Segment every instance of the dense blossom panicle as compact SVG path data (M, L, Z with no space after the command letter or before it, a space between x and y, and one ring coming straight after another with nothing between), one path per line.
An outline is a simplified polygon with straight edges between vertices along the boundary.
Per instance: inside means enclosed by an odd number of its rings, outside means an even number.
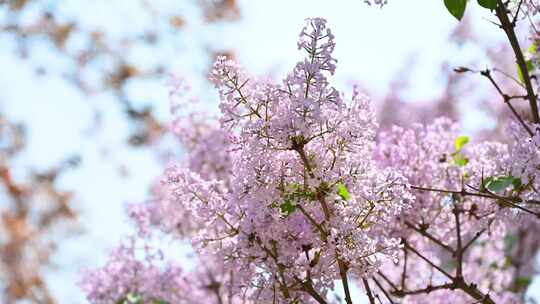
M110 259L104 267L92 270L86 270L83 280L80 283L81 288L87 293L87 299L93 303L101 303L106 304L119 302L123 299L130 295L139 296L146 300L161 299L165 299L173 303L182 303L178 300L184 295L178 294L181 292L179 287L183 285L182 278L182 273L179 267L171 265L160 265L161 255L159 252L151 252L149 248L142 249L146 258L142 259L137 259L136 254L135 240L131 239L114 250L111 255Z
M221 262L210 256L201 256L195 270L189 272L183 271L181 267L170 262L166 262L162 252L144 243L140 243L131 238L112 252L109 260L104 267L97 269L89 269L84 272L83 280L79 283L82 289L87 293L87 297L90 302L99 304L122 303L158 303L191 304L197 303L206 304L252 304L233 288L234 277L224 268Z
M484 142L477 144L468 144L458 150L455 146L456 139L460 136L456 125L446 118L441 118L426 126L415 125L409 130L398 127L394 127L391 132L381 133L377 147L376 157L382 164L396 169L406 176L411 184L427 188L452 190L456 191L480 189L485 178L492 176L504 175L508 160L508 146L494 142ZM410 212L413 219L426 221L431 218L435 221L443 215L441 209L449 213L456 199L452 194L432 191L421 191L417 196L415 212ZM474 212L491 222L499 212L506 212L491 200L480 197L467 197L459 203L468 207L474 205ZM442 222L432 226L445 230L446 223ZM488 223L483 219L476 224Z
M231 155L235 153L230 149L230 140L226 131L220 128L217 120L202 113L195 112L180 117L171 124L170 131L175 135L185 151L181 159L184 168L198 173L202 179L210 181L216 179L222 181L225 187L229 188L232 166ZM134 221L141 236L148 236L153 228L159 228L163 233L171 234L181 238L190 236L199 229L199 225L193 220L193 214L186 204L178 201L174 193L175 187L171 187L167 174L179 166L172 165L170 169L152 186L151 191L152 196L150 200L140 203L129 205L128 214Z
M192 212L193 218L201 227L194 239L199 250L227 258L225 264L241 270L242 285L247 286L249 282L257 282L256 286L246 289L247 294L263 302L275 298L284 300L296 298L312 301L311 289L324 296L333 288L333 281L339 278L338 263L346 263L351 273L361 277L376 270L381 261L393 254L400 240L389 236L387 227L414 199L405 185L406 181L392 170L379 170L371 158L376 125L369 99L357 93L351 100L346 101L343 95L331 86L327 77L335 71L336 60L332 57L334 38L323 19L308 19L300 35L299 46L308 56L298 63L280 85L250 78L235 63L219 57L210 76L221 95L222 127L229 131L231 170L226 171L230 176L214 176L214 180L205 178L202 166L190 168L175 166L168 169L164 181L177 202ZM312 287L292 288L300 282L308 282Z
M319 18L314 18L307 21L299 36L298 49L304 50L308 54L303 63L299 63L297 66L308 72L316 73L320 70L329 72L334 75L337 60L331 56L335 47L334 36L329 28L326 27L326 20Z
M384 166L395 168L409 178L409 183L417 185L427 183L430 185L442 187L453 186L446 183L448 174L454 178L459 175L458 167L452 166L450 153L453 153L453 140L458 134L458 126L447 118L438 118L431 125L413 124L409 130L398 126L392 127L390 131L379 133L377 148L375 152L376 159ZM416 203L423 203L420 200Z
M206 180L218 179L227 183L231 174L232 166L231 156L234 152L230 146L231 139L228 132L220 127L218 121L202 113L195 112L176 120L171 126L171 130L177 137L181 145L186 151L183 163L187 165L190 170L197 172Z
M521 303L521 299L512 292L520 290L518 277L528 277L533 274L523 270L536 268L522 267L520 263L530 263L530 252L536 252L538 244L531 235L535 233L538 226L536 218L525 212L520 212L507 203L494 201L490 196L460 195L465 192L497 191L502 197L518 193L521 199L533 199L538 197L534 187L523 186L523 190L509 183L503 188L494 190L487 186L490 179L512 180L520 179L519 185L536 181L539 168L537 135L530 137L522 126L513 123L509 129L513 139L509 146L495 142L467 143L458 148L456 143L460 136L456 125L447 119L441 118L426 126L416 125L409 129L394 126L391 131L379 135L375 156L381 165L395 168L405 176L412 185L425 189L417 193L411 212L405 211L395 231L435 265L446 265L455 259L447 251L431 239L443 240L442 245L457 248L456 230L462 240L474 240L473 245L462 258L462 274L465 279L475 283L480 290L487 292L496 303ZM403 269L407 269L407 289L412 290L426 288L426 281L432 286L448 283L448 278L440 274L434 276L434 268L419 256L401 251L398 257L398 263L386 263L382 268L396 283L401 280ZM431 292L427 294L411 295L404 298L406 303L429 303L443 298L458 303L466 303L471 296L463 292L444 289ZM462 215L457 228L456 212ZM514 248L519 242L519 249Z
M533 158L538 149L520 128L511 128L521 136L509 147L501 143L487 142L467 144L457 149L456 144L459 134L456 125L447 119L441 118L426 126L415 125L410 129L395 127L390 131L380 134L375 156L381 165L398 169L413 185L426 189L417 193L411 212L405 211L401 221L394 229L411 245L437 265L446 265L454 259L446 250L418 231L443 242L445 246L456 249L457 243L456 231L459 231L461 240L475 240L475 244L462 258L463 275L466 279L476 283L480 290L490 291L491 298L506 303L520 303L519 297L508 290L514 283L519 270L508 264L508 244L504 240L510 237L519 238L523 247L515 259L520 262L528 259L521 254L526 247L537 248L538 244L521 231L521 224L508 223L508 218L517 218L517 210L486 197L459 195L462 191L482 191L488 177L508 176L508 167L521 173L528 172L536 174L538 168L526 170L528 166L535 166ZM401 251L398 264L388 263L382 267L396 282L401 280L403 264L408 262L408 273L407 288L412 290L425 288L428 281L433 286L445 283L449 280L418 256L409 254L407 258ZM457 303L466 303L470 296L462 292L445 289L419 295L405 297L406 303L429 303L443 298L452 299ZM534 219L525 213L520 213L526 223ZM434 191L428 189L438 189L454 191L454 193ZM462 215L457 228L456 212ZM531 225L531 231L535 230L535 225ZM515 177L523 176L512 172Z
M520 303L529 278L536 273L534 257L540 245L536 236L540 229L537 217L540 184L540 128L532 123L527 126L535 132L531 137L521 125L513 124L508 129L511 139L507 143L469 140L449 118L439 118L426 125L415 123L408 127L394 126L380 133L370 99L354 88L351 98L335 89L329 81L336 68L334 36L322 18L308 19L300 34L298 47L305 55L280 82L250 76L236 63L223 57L217 59L210 77L220 96L220 115L214 119L196 111L177 118L170 129L186 152L177 162L171 162L152 191L152 199L129 207L128 213L137 225L140 239L153 239L156 230L175 239L190 238L200 260L196 271L184 273L174 265L168 264L145 245L142 257L136 256L133 242L116 250L103 268L89 271L81 284L92 303L108 303L130 296L173 303L245 304L254 303L332 303L338 280L345 286L347 281L358 282L367 293L385 294L386 298L379 297L381 304L391 297L399 298L399 303L469 303L477 299L490 303ZM185 85L176 85L174 97L183 96L178 90L187 89ZM381 6L387 1L370 1Z
M540 125L531 124L529 129L534 130L534 134L531 138L522 126L521 126L514 123L509 126L509 132L512 139L512 144L510 150L510 157L506 166L511 170L510 174L516 178L519 178L524 185L530 184L533 187L527 187L532 190L525 191L522 197L528 200L540 200L540 195L537 191L540 187Z
M350 264L351 273L361 276L376 270L382 257L394 255L399 239L388 237L386 227L414 199L404 185L406 180L390 170L378 170L370 159L376 125L369 99L355 91L351 100L346 102L343 96L330 86L325 74L334 72L336 61L331 56L334 46L333 37L322 19L311 19L302 31L299 45L308 55L306 59L298 63L281 85L255 81L248 78L236 64L223 58L218 59L211 77L221 94L221 128L205 117L196 113L178 119L171 128L188 152L181 164L169 167L154 191L154 200L130 207L129 213L138 225L141 236L149 236L149 227L154 226L165 232L178 232L180 236L193 233L196 247L204 253L225 257L224 266L242 270L237 286L249 286L248 282L259 282L252 288L244 288L243 293L260 300L298 298L308 302L313 300L306 292L287 287L309 278L311 287L323 296L332 288L339 272L335 263L338 258Z

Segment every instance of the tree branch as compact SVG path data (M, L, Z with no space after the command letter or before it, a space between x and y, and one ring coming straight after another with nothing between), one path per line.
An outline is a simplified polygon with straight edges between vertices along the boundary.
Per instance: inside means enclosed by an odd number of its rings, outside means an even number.
M353 304L347 277L348 267L344 260L341 259L340 255L338 250L336 249L335 253L340 275L343 288L345 295L345 300L347 304ZM313 179L315 176L304 149L305 142L301 140L294 140L292 145L294 150L297 151L309 176ZM321 189L317 189L316 195L317 199L320 203L325 217L326 222L330 222L331 212L325 199L326 193Z
M408 227L414 230L423 236L426 237L447 251L453 254L455 253L455 250L449 246L443 243L425 230L421 229L417 227L412 223L406 220L405 225Z
M365 287L366 291L366 293L368 297L370 304L375 304L375 300L374 298L370 287L369 284L366 279L362 279L364 287Z
M526 62L514 30L515 26L508 18L507 9L506 5L504 4L502 0L497 0L496 16L497 16L501 23L501 27L505 32L513 50L516 58L517 63L523 77L523 81L525 85L529 102L533 122L539 124L540 120L537 103L537 98L534 91Z
M495 81L491 74L490 69L485 69L487 70L480 71L480 74L488 79L492 84L503 99L504 103L508 106L511 111L516 118L528 133L532 136L534 134L527 124L525 123L523 119L519 114L514 107L511 102L511 100L515 98L521 97L523 96L510 96L504 93L500 87ZM529 95L525 95L526 99L529 99Z

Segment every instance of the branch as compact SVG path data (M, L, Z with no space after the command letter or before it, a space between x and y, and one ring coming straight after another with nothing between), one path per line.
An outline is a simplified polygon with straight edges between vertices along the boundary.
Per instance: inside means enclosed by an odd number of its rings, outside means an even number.
M462 251L464 252L481 236L486 230L487 232L487 228L483 228L483 229L479 231L475 234L473 238L463 246ZM492 220L489 221L488 226L491 224Z
M390 303L391 304L395 304L392 299L388 293L375 277L372 278L372 279L375 283L377 286L386 297Z
M535 216L540 219L540 213L531 210L521 206L517 203L533 203L537 201L524 201L518 197L505 197L497 195L491 192L484 193L476 192L470 192L463 189L459 191L457 190L453 190L433 188L418 186L410 185L410 188L415 190L436 192L466 196L470 196L486 198L491 199L498 200L502 201L507 204L511 207L518 209ZM467 186L476 191L480 191L468 185Z
M403 273L402 271L401 282L401 286L404 290L406 288L405 283L407 276L407 267L408 255L408 251L404 249L403 250L404 254Z
M336 258L343 287L345 296L345 300L347 304L353 304L347 277L348 267L346 263L341 258L338 250L336 248L335 252ZM304 166L308 173L311 178L315 178L313 171L305 152L304 147L305 143L301 140L293 140L292 148L297 151L302 161ZM330 222L331 212L325 199L325 192L321 189L317 189L316 196L322 207L326 222Z
M512 21L512 25L515 27L518 16L521 9L522 3L523 5L523 0L520 0L519 5L518 3L518 7Z
M456 272L456 277L462 279L463 277L463 273L462 269L463 265L463 251L461 233L460 213L458 206L455 206L452 211L454 215L455 220L456 224L456 228L457 246L455 254L457 263Z
M436 269L448 278L452 280L454 280L454 277L440 267L435 264L430 260L426 257L420 253L414 248L409 245L404 239L403 241L405 248L409 249L410 250L431 266Z
M534 90L532 86L531 80L523 54L514 30L515 24L509 20L506 7L502 0L497 0L496 16L497 16L501 23L501 28L503 29L507 36L515 55L517 63L523 77L523 81L525 85L528 97L532 118L534 123L540 123L540 118L538 110L537 102L537 98L535 94Z
M319 295L315 290L311 284L311 283L303 281L296 276L292 277L302 286L302 290L306 292L310 295L320 304L327 304L326 300Z
M403 297L409 295L414 295L426 293L427 294L431 292L436 290L447 289L455 289L457 284L453 283L447 283L445 284L438 285L432 286L434 285L429 285L426 287L421 289L413 290L396 290L392 292L392 293L398 297Z
M391 287L395 290L398 290L397 286L385 275L384 274L380 269L377 273L380 277L381 276L390 286Z
M339 257L337 250L336 251L336 256L340 273L341 279L343 286L345 295L345 299L347 304L352 304L352 299L348 283L347 270L348 272L347 266L346 266L344 261Z
M511 100L516 98L520 98L523 96L510 96L504 93L500 87L495 81L491 75L491 73L489 69L485 69L487 70L480 71L480 74L488 79L492 84L503 99L504 102L509 108L513 114L517 119L520 123L530 135L531 136L535 135L534 134L527 124L524 121L522 117L518 114L516 110L511 103ZM529 95L526 95L526 99L529 99Z
M368 297L370 304L375 304L375 300L374 298L370 287L369 284L366 279L362 279L364 286L366 290L366 293Z
M455 253L455 250L438 239L436 238L425 230L417 227L412 223L406 220L405 225L408 227L414 230L423 236L426 237L447 251L453 254Z
M458 275L454 277L440 267L436 265L426 257L419 253L416 249L412 247L403 239L404 247L410 250L431 266L440 272L452 281L453 286L457 289L461 290L480 302L486 304L496 304L487 294L483 294L477 287L476 284L467 284L462 277Z

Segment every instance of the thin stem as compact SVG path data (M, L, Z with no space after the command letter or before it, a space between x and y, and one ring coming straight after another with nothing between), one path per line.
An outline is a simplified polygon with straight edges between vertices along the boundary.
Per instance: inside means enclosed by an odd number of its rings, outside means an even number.
M497 195L491 192L484 193L476 192L470 192L463 189L458 191L459 190L454 190L431 188L427 187L415 186L411 185L410 188L416 190L436 192L444 193L461 195L466 196L472 196L492 199L501 201L505 203L511 207L518 209L535 216L540 219L540 213L530 210L517 204L522 202L526 203L530 203L532 201L524 201L518 197L505 197ZM468 185L467 186L476 191L480 191Z
M323 235L323 239L326 239L327 235L327 233L320 224L316 222L316 221L301 205L297 205L297 208L305 215L308 220L321 234L322 237Z
M385 296L391 304L395 304L389 294L379 282L376 278L373 277L372 279L375 283L377 286Z
M523 5L523 0L520 0L519 5L518 3L518 7L512 21L512 25L515 27L518 16L521 9L522 3Z
M453 210L453 212L456 224L456 228L457 246L456 252L455 252L457 264L456 271L456 277L459 278L463 278L463 273L462 269L463 263L463 251L461 233L460 212L459 207L455 206Z
M456 284L454 283L447 283L445 284L438 285L432 286L434 285L429 285L426 287L421 289L411 290L396 290L392 292L392 293L398 297L403 297L409 295L427 294L433 291L444 289L452 289L456 288Z
M414 230L423 236L426 237L442 248L449 252L453 254L455 253L455 250L449 246L443 243L425 230L417 227L412 223L406 220L405 225L408 227Z
M474 196L486 198L493 198L494 197L488 194L478 193L468 192L464 190L453 190L443 189L433 188L418 186L410 185L411 189L419 190L424 191L437 192L451 194Z
M514 208L521 210L532 215L534 215L538 218L540 218L540 213L531 210L516 204L522 202L527 203L530 201L523 201L521 198L517 197L506 197L500 196L486 189L484 191L494 199L500 200ZM469 185L466 185L470 188L476 191L481 191Z
M353 304L347 277L348 267L346 263L341 258L338 250L336 248L335 254L345 295L345 300L347 304ZM293 141L293 148L297 151L310 178L315 178L313 171L305 152L304 147L304 142ZM325 192L321 189L317 189L316 195L317 199L320 203L325 217L326 222L330 222L331 212L325 199ZM326 239L326 235L325 237L322 239Z
M464 252L481 236L486 230L487 232L487 228L484 228L476 233L473 238L466 243L463 247L462 251ZM488 226L491 224L492 220L489 221Z
M452 280L454 279L454 277L440 267L436 265L430 260L420 253L414 248L409 245L405 240L404 243L405 248L409 249L410 250L431 266L436 269L440 272L447 277Z
M311 284L312 283L302 281L302 280L295 276L294 275L294 279L302 286L302 290L306 292L310 295L320 304L327 304L326 300L319 295L315 290Z
M495 304L488 295L483 294L480 290L478 290L475 284L467 284L462 276L456 275L455 277L451 275L440 267L436 265L426 257L424 256L415 249L408 244L404 239L403 242L405 247L410 250L431 266L440 272L452 281L456 289L459 289L471 296L473 298L485 304Z
M364 286L366 290L366 293L368 297L370 304L375 304L375 300L370 287L369 284L366 279L362 279Z
M401 278L401 285L402 289L404 289L406 288L405 283L407 275L407 269L408 255L408 251L404 249L404 263L403 270Z
M383 273L380 270L376 273L380 276L395 290L398 290L397 286Z
M347 271L348 271L347 267L338 255L337 260L339 269L345 295L345 299L347 304L353 304L348 283Z
M511 99L516 98L515 96L511 97L505 93L504 93L500 87L495 81L491 74L490 70L488 69L481 71L480 70L480 74L488 79L492 84L503 99L504 103L508 106L511 111L516 118L528 133L532 136L533 136L533 132L532 131L519 114L511 103ZM526 98L529 99L529 95L526 95Z

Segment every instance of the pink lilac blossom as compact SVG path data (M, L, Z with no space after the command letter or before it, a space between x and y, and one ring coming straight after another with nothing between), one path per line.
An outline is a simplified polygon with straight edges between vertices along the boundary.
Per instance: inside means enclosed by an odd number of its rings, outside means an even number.
M395 127L389 132L380 134L376 152L376 158L382 166L388 166L396 169L406 176L411 184L427 190L417 192L411 211L405 211L395 228L396 232L406 240L407 244L429 259L434 265L439 265L450 272L456 271L456 257L450 253L460 246L458 242L474 241L468 251L463 252L460 272L466 282L475 282L475 287L487 294L498 304L498 299L505 299L506 303L518 303L519 296L510 291L515 279L515 268L506 264L506 249L504 242L505 235L511 235L516 228L507 224L509 218L518 218L517 211L490 198L475 196L460 195L461 191L479 188L486 177L504 175L508 174L509 162L523 169L524 164L511 161L517 156L515 152L510 152L506 145L494 142L486 142L469 144L456 151L455 140L459 135L456 125L447 119L441 118L426 126L416 124L410 129ZM404 249L400 253L399 262L384 264L381 273L387 273L390 280L394 282L403 282L401 288L408 290L420 290L429 286L448 284L448 278L420 257ZM472 298L466 293L447 288L413 295L399 294L408 303L425 303L446 297L456 303L465 303ZM468 160L465 164L456 162L457 155ZM439 189L455 191L454 193L433 191L428 189ZM531 218L526 215L520 215L526 221ZM511 150L515 151L516 147L512 146ZM459 233L459 241L455 231Z
M250 304L250 302L239 294L232 288L233 274L221 266L220 262L209 256L201 256L196 269L190 272L184 272L179 265L166 262L162 252L134 239L130 238L112 252L108 262L100 269L89 269L85 271L83 280L79 283L91 303L101 304L120 303L150 303L191 304L195 303L208 304Z
M181 161L188 169L199 174L203 179L208 181L216 179L223 181L226 187L228 187L232 169L231 154L227 132L219 127L219 123L214 119L208 117L203 113L194 112L176 119L171 125L169 129L175 135L185 151ZM173 190L168 183L161 181L167 177L164 176L152 186L152 198L145 202L131 205L128 209L128 214L135 222L140 235L145 236L149 234L151 227L157 227L163 232L182 238L191 236L200 227L194 220L190 210L176 200Z
M505 169L508 162L508 149L506 145L494 142L487 142L465 145L460 151L456 151L455 140L459 135L457 125L445 118L439 118L429 125L414 124L410 130L395 126L390 132L384 132L380 134L375 157L382 166L394 168L407 177L410 184L422 187L457 191L470 190L467 185L474 187L480 187L484 178L505 173ZM422 221L432 223L435 229L439 229L441 236L452 231L442 222L447 222L450 216L441 211L449 212L455 198L449 193L426 191L416 193L417 197L415 204L417 208L407 216L413 221L418 222ZM461 203L465 209L473 208L475 213L479 218L477 223L466 223L463 232L469 229L473 232L484 227L487 221L492 222L498 216L506 214L506 209L500 207L492 200L479 197L466 197ZM461 159L466 160L466 164L455 163Z
M510 174L514 177L520 179L522 184L527 186L525 191L521 191L520 196L523 200L540 201L540 173L540 125L530 124L529 128L534 132L533 136L529 136L523 127L514 123L509 126L509 131L512 142L510 149L510 158L506 166L510 169Z
M336 61L331 55L335 45L333 36L323 19L309 19L301 33L298 45L307 55L280 84L250 78L234 63L223 58L218 59L211 77L221 95L221 128L196 127L194 115L186 126L179 121L172 127L189 152L184 162L167 168L156 201L133 207L129 211L139 226L141 236L148 236L148 226L165 226L151 219L171 216L182 218L189 214L193 230L194 245L203 256L220 257L225 272L234 270L236 274L232 288L254 301L288 303L293 300L308 303L323 300L334 288L334 280L347 280L347 276L360 278L374 272L385 259L392 258L399 246L398 239L390 236L387 227L414 199L401 176L390 169L380 170L371 158L376 126L369 99L355 91L351 100L345 102L343 94L329 85L327 74L334 74ZM146 295L150 293L144 289L128 290L121 285L118 290ZM95 286L86 288L94 301L99 298L91 294L104 289ZM164 220L166 228L175 227L174 221ZM106 268L95 272L104 276L111 270ZM106 296L110 289L100 292ZM133 267L142 267L134 262Z
M330 296L338 287L335 281L342 281L347 304L353 302L348 293L348 282L364 283L362 287L406 303L468 303L479 299L487 303L523 303L523 279L535 274L534 260L539 244L535 234L540 228L537 220L504 201L485 194L485 178L513 176L525 185L517 194L524 200L538 200L540 156L540 133L533 124L535 135L531 137L517 124L509 128L512 139L509 144L485 141L457 145L456 140L460 135L458 126L448 118L440 118L427 125L415 124L408 128L394 126L389 131L379 133L370 100L355 89L350 99L330 85L329 76L334 74L337 61L331 56L335 46L334 37L322 18L308 19L300 34L298 48L307 54L280 83L250 76L235 63L223 57L218 58L210 77L219 92L221 114L216 120L193 112L176 120L170 128L187 152L179 161L169 165L153 192L153 199L130 207L128 212L136 223L141 238L151 238L155 229L178 238L190 238L202 263L195 272L183 273L175 265L157 263L152 251L142 260L135 257L133 246L121 246L104 267L87 272L82 285L92 303L109 303L132 294L147 300L157 299L172 303L261 303L332 303ZM516 194L516 186L510 185L496 193L503 196Z
M168 265L162 269L159 264L161 253L152 251L146 247L145 259L141 260L137 259L135 255L137 250L135 239L130 239L126 243L121 245L112 253L108 262L104 267L97 269L85 271L83 279L80 283L81 288L86 292L88 300L92 303L101 303L105 304L114 303L118 303L129 295L133 295L140 296L147 301L161 299L169 301L172 303L180 303L183 296L179 287L183 285L181 268L173 265Z
M195 238L196 246L200 251L224 257L228 266L241 271L241 280L248 294L256 301L269 301L274 298L284 303L296 299L309 302L323 298L333 287L333 281L347 274L362 277L376 270L381 261L390 257L398 246L398 240L389 236L386 227L413 199L403 178L391 170L379 170L370 158L376 124L367 98L357 94L349 101L329 84L327 74L334 74L336 61L331 55L335 45L333 36L322 19L309 19L301 32L298 47L308 54L279 85L250 78L234 63L223 58L217 60L211 78L221 95L222 127L228 131L231 142L232 173L229 184L222 180L206 180L198 173L176 166L168 168L165 182L171 186L177 202L186 205L202 227ZM349 195L339 195L340 189Z

